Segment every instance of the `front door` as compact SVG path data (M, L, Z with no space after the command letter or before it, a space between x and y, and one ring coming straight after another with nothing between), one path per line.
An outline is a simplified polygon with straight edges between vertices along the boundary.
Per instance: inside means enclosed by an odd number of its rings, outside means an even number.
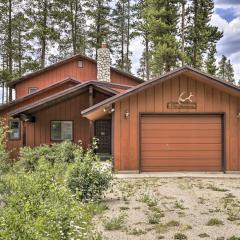
M95 121L95 137L99 140L98 149L95 151L98 153L102 155L110 155L111 153L111 119L106 119L102 120L99 120Z

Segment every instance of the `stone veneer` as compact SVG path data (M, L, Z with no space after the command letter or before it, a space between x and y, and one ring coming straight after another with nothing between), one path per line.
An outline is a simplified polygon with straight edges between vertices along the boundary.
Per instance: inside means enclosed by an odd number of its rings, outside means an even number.
M109 82L111 81L110 76L110 63L111 65L110 50L106 47L102 47L97 50L97 80L100 81L104 81Z

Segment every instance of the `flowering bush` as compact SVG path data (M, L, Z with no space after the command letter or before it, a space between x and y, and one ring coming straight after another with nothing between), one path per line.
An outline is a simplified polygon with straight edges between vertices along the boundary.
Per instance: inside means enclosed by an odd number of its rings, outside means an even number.
M72 192L77 195L78 198L83 201L96 200L100 200L104 192L108 189L111 183L112 177L111 169L107 167L103 167L103 164L93 152L90 148L84 155L82 161L77 163L73 169L70 173L68 179L68 185Z

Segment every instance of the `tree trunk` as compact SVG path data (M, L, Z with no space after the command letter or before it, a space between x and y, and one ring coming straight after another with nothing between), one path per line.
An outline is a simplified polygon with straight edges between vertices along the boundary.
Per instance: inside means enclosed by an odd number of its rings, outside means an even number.
M12 67L13 69L13 54L12 50L13 52L12 39L12 0L9 0L9 12L8 17L9 15L8 28L8 53L9 69L10 77L12 78L13 71ZM9 92L9 99L6 100L12 101L12 90L10 87Z
M185 0L182 0L182 14L181 29L182 27L181 31L182 49L181 48L183 55L185 52L185 4L186 4ZM183 57L182 60L182 65L183 67L185 63Z
M41 38L41 68L44 68L45 67L46 51L46 35L47 21L48 7L47 0L44 1L43 19L43 23L42 28L43 26L43 32Z
M146 33L145 42L145 54L146 62L145 60L146 64L146 78L148 81L150 77L150 73L149 58L149 42L147 34Z
M128 9L127 22L127 44L126 48L127 46L126 55L127 71L128 72L130 72L130 66L129 62L130 64L129 57L129 53L130 37L130 0L128 0L128 7L127 5Z
M18 56L19 54L18 59L18 73L20 77L22 74L22 45L21 32L19 28L18 35Z

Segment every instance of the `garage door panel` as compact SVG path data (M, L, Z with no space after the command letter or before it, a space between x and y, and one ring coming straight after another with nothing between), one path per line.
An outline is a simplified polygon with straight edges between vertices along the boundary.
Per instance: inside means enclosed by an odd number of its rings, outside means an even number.
M221 157L221 152L219 151L211 151L213 150L205 151L189 151L185 150L177 151L168 151L162 150L164 151L158 150L160 151L142 151L142 156L143 158L148 157L153 157L158 156L155 158L168 157L172 157L183 158L187 157L192 159L193 161L198 155L198 157L205 158L209 157L210 158L214 157L218 158Z
M206 151L211 150L220 151L221 149L221 144L219 143L200 143L202 144L196 143L197 144L191 143L187 143L189 144L183 143L178 144L176 143L171 143L173 144L167 143L144 143L146 144L141 144L141 147L142 151L157 151L161 150L170 151L183 151L188 150L197 151L202 150Z
M216 138L210 137L206 140L206 138L196 138L182 137L181 140L182 143L187 144L192 144L190 143L198 144L207 143L211 144L214 143L221 144L221 140L220 138ZM151 143L158 144L162 144L160 143L167 144L165 143L171 144L175 143L177 144L179 143L179 139L175 138L168 138L170 137L162 138L158 138L147 137L143 138L142 139L141 143L144 144L153 144Z
M211 137L221 138L221 131L219 130L203 130L199 129L193 130L184 130L180 129L176 130L169 129L171 130L166 129L164 130L142 130L142 135L143 139L145 137L159 138L160 134L161 136L161 138L167 137L176 138L183 138L181 137L186 136L189 138L206 138L206 136Z
M156 158L152 157L145 157L146 161L142 163L142 166L146 166L148 165L152 166L163 165L175 165L173 164L179 165L183 164L194 165L206 165L204 164L211 165L215 165L219 163L219 158L217 157L215 158L211 157L207 157L204 159L201 158L203 157L196 157L195 159L184 157L178 157L180 158L172 157L160 157ZM162 160L160 161L155 161L157 160Z
M219 130L221 129L221 125L218 123L214 123L210 124L208 123L204 124L196 123L192 124L186 123L181 123L181 130L193 130L197 129L202 130ZM142 126L142 130L179 130L179 125L166 123L143 123Z
M146 116L142 117L142 124L147 123L155 123L160 124L158 123L175 124L198 124L220 123L219 124L221 123L221 118L217 116L216 117L199 115L198 116L189 116L185 115L181 116L177 116L177 115L173 117L165 116L162 115L160 120L160 117L156 115L157 116ZM196 118L197 117L197 120Z
M221 171L221 168L217 166L184 166L180 165L182 166L165 166L150 167L148 166L144 167L144 171L149 172L156 172L156 167L160 172L163 171L161 172L167 171L165 172L174 171L172 172L181 171L194 171L198 172L199 171L212 172L217 171Z
M188 115L176 116L178 115L162 116L158 116L145 116L141 118L141 139L140 143L141 147L141 167L142 171L221 171L222 142L221 118L220 116Z

